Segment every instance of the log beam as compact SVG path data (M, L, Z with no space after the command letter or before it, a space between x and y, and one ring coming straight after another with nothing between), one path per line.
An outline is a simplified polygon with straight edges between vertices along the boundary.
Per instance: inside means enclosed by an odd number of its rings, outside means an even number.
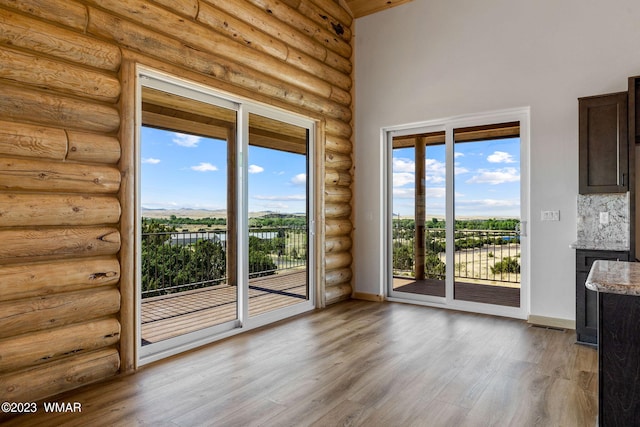
M73 163L62 163L38 160L32 160L12 158L0 158L0 189L7 191L71 192L94 194L112 194L118 191L121 179L120 173L116 167L98 165L89 165Z
M102 288L85 290L0 303L0 337L5 338L87 321L105 316L116 314L120 308L120 294L116 287L104 287Z
M48 59L34 53L27 53L0 47L0 78L21 84L28 84L42 89L58 91L62 93L105 102L115 102L120 94L120 85L115 76L55 60Z
M337 252L341 252L350 250L352 246L352 239L348 236L344 235L342 236L338 236L327 238L325 241L325 249L326 253Z
M110 164L114 165L117 164L121 154L121 149L119 140L113 136L100 134L67 130L68 144L68 149L66 159L78 162L90 162Z
M22 86L14 86L5 80L0 82L0 117L17 121L27 121L41 125L96 132L111 133L117 131L120 124L119 113L114 107L100 103L70 97L51 92L33 89Z
M116 285L120 279L120 264L115 256L104 257L84 258L71 260L13 265L6 265L0 266L0 290L0 301L6 301L50 295L61 293L110 285Z
M68 228L24 229L0 230L0 239L3 243L0 247L0 264L11 263L20 263L32 261L77 257L85 257L107 255L114 255L120 250L120 232L114 227L69 227Z
M350 298L352 294L352 287L346 282L332 286L328 286L326 292L326 304L333 304Z
M33 157L43 159L47 159L64 160L67 150L67 137L64 130L50 127L29 124L12 121L0 120L0 156Z
M327 270L334 270L343 268L347 268L351 265L352 259L352 255L348 252L331 252L326 255L325 261L325 265Z
M35 368L29 368L7 374L0 379L0 393L5 400L19 402L35 401L110 377L116 374L120 365L118 351L115 347L86 353L82 353L61 359L54 362L43 364Z
M100 197L65 194L61 195L51 194L26 194L0 193L0 227L41 226L58 226L114 224L119 222L121 210L119 200L114 197Z
M91 351L115 345L118 341L120 336L120 326L116 318L110 318L89 322L80 323L65 327L46 330L4 339L0 339L0 373L13 372L20 369L36 366L59 359L74 353Z
M334 220L330 219L326 219L326 228L325 233L327 237L333 237L347 235L352 231L352 222L348 219L338 219Z
M34 51L44 55L51 56L69 61L72 63L81 64L100 69L112 71L116 71L119 67L122 59L120 49L116 46L78 32L62 28L39 20L6 10L0 8L0 42L6 44ZM57 8L69 2L49 2L53 7ZM58 14L62 14L62 10L58 10Z

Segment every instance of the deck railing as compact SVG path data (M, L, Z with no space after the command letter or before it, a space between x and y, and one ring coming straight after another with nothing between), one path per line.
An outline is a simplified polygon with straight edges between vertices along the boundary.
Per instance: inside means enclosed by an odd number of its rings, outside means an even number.
M226 283L226 258L227 246L226 231L222 230L215 231L179 232L175 231L169 232L142 233L142 298L161 295L218 285ZM307 264L306 227L276 227L272 228L249 228L249 278L274 274L278 271L303 267Z
M520 242L519 235L516 231L508 230L455 230L454 275L456 279L481 280L516 284L520 282ZM425 278L444 280L446 267L446 241L445 230L441 228L426 228L425 233ZM415 233L413 228L405 228L395 227L393 231L393 267L394 275L405 276L412 276L415 270L414 261L414 245Z

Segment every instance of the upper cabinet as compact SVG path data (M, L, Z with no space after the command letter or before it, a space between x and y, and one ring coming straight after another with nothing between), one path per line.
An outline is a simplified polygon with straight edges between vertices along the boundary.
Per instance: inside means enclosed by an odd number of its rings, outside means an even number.
M629 150L627 125L628 121L628 96L626 91L612 94L579 98L579 194L603 193L619 193L629 191Z
M629 105L630 109L629 120L629 128L630 136L629 140L631 148L635 144L640 144L640 76L629 77Z

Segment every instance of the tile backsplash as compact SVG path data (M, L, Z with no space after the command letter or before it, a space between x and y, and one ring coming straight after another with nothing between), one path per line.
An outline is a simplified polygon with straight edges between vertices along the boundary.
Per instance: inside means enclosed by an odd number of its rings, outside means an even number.
M577 200L577 236L578 240L597 242L628 242L629 238L630 223L629 216L629 192L621 194L593 194L585 195L579 194ZM608 212L608 224L600 224L600 212Z

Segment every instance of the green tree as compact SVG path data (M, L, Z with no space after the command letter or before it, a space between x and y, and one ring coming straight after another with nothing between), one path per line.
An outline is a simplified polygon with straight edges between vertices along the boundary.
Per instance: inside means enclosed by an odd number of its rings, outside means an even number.
M270 255L275 250L279 250L279 246L268 239L262 239L255 236L249 236L249 269L250 277L257 277L270 275L275 273L277 266ZM284 250L284 239L280 239L282 242L282 250ZM270 240L278 240L277 238Z
M249 250L249 278L257 277L266 276L274 274L277 267L269 255L270 254L260 251L253 251Z
M413 269L414 258L413 255L413 245L402 244L401 242L395 242L393 246L393 269L403 271L412 271Z
M153 295L164 294L202 287L220 283L226 275L226 256L223 246L220 242L206 239L187 244L177 244L170 239L176 228L155 220L143 219L142 224L142 238L141 253L142 261L141 270L143 295Z
M191 278L198 282L220 282L226 275L226 254L221 243L217 241L206 240L202 240L195 243L192 248L192 252L186 268Z
M444 280L446 273L446 264L439 258L438 254L432 251L427 251L425 254L425 274L427 278L430 278Z
M506 257L501 260L501 261L496 263L495 266L490 267L493 275L505 274L509 273L513 273L517 274L520 273L520 265L517 259L518 258Z

